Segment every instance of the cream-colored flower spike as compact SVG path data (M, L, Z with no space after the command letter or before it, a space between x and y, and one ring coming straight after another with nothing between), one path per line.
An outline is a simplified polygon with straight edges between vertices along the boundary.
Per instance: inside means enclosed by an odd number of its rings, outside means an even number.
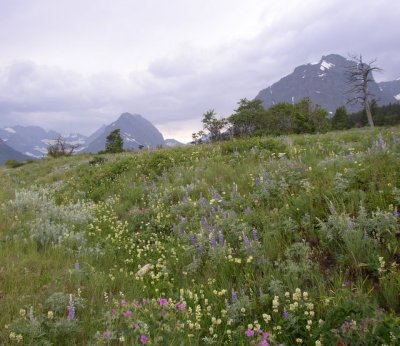
M147 273L154 268L154 265L150 264L148 264L144 265L141 269L140 268L136 274L136 276L142 277L143 276Z

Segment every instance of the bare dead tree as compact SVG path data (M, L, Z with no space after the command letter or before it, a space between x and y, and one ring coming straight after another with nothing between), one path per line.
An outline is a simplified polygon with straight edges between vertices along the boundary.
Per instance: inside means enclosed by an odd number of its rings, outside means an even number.
M81 144L73 144L66 142L66 140L61 136L58 137L58 138L54 140L53 144L49 145L48 148L48 155L55 158L63 156L69 156L73 154L74 150L78 148Z
M352 60L356 62L356 66L350 67L347 73L347 82L352 88L346 92L349 96L348 103L352 104L356 104L358 103L362 105L367 115L368 123L370 127L374 127L374 124L371 109L371 103L373 95L369 91L369 83L374 81L372 74L374 72L379 72L383 70L375 65L376 59L368 63L364 63L362 59L362 55L358 56L351 56Z

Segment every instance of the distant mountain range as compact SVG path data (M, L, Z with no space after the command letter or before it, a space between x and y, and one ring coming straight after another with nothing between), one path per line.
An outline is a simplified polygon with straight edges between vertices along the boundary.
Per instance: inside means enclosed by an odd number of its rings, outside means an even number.
M355 112L360 110L360 105L348 105L347 100L351 95L346 93L350 88L347 79L347 71L357 64L353 61L336 54L330 54L321 58L320 61L296 67L293 72L270 86L260 91L255 98L263 101L263 106L267 109L273 105L282 102L295 103L306 97L310 98L314 103L320 105L331 113L334 113L337 108L342 106L346 106L348 112ZM372 80L369 85L369 89L380 106L400 101L400 80L394 81L378 83Z
M106 138L110 132L117 128L120 129L124 144L124 149L129 150L137 149L142 147L149 148L154 148L158 146L175 146L183 144L173 139L164 140L163 136L153 124L140 115L127 113L123 113L116 121L108 125L103 125L89 137L79 134L71 134L62 138L68 143L80 145L74 152L87 152L96 153L105 149ZM7 160L15 160L38 159L46 156L48 146L54 143L61 135L57 132L51 130L47 131L40 127L36 126L17 126L0 128L0 138L1 142L0 151L0 164L2 164Z
M349 96L346 92L350 87L347 82L346 73L350 68L355 66L355 62L336 54L332 54L322 57L320 61L296 67L293 72L272 85L260 91L256 98L262 100L264 107L268 108L277 103L284 102L297 102L306 97L310 98L314 103L318 104L333 114L338 107L345 105L349 112L354 112L360 110L360 106L346 105ZM137 149L142 147L175 146L183 144L171 139L164 140L162 135L153 124L138 114L123 113L117 120L108 125L103 125L89 137L79 134L73 134L63 137L67 143L80 145L74 152L87 152L96 153L105 149L106 137L113 130L119 128L124 142L124 149ZM45 130L37 126L11 126L0 129L0 164L9 159L24 160L28 158L36 159L46 156L48 146L61 135L57 132ZM369 86L370 92L374 95L379 105L383 105L400 101L400 77L398 80L378 83L373 80Z

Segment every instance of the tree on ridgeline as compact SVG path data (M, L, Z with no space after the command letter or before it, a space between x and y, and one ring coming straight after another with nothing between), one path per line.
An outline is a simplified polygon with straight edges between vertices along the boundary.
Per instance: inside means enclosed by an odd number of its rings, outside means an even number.
M79 144L73 144L69 143L60 135L58 138L53 141L53 143L48 146L47 151L48 156L55 158L72 155L75 150L81 145Z
M239 136L248 135L254 133L254 132L263 128L265 124L266 111L262 105L262 101L258 99L250 100L243 98L238 103L239 106L234 112L228 119L232 126L232 131L234 136Z
M123 140L120 133L120 129L115 129L106 137L106 141L105 152L108 153L119 153L123 151Z
M217 119L216 116L216 112L213 110L215 109L211 109L209 110L203 114L203 118L202 120L204 129L208 131L210 136L210 140L213 141L220 140L222 137L222 132L226 127L228 123L228 121L224 118Z

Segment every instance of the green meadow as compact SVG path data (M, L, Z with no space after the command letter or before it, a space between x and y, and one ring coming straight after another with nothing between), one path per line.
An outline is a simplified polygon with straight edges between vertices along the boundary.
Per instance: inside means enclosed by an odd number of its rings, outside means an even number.
M400 126L370 129L358 129L315 135L292 135L276 137L257 137L175 148L99 155L81 155L36 161L15 167L0 167L0 345L283 345L287 346L300 345L400 345Z

